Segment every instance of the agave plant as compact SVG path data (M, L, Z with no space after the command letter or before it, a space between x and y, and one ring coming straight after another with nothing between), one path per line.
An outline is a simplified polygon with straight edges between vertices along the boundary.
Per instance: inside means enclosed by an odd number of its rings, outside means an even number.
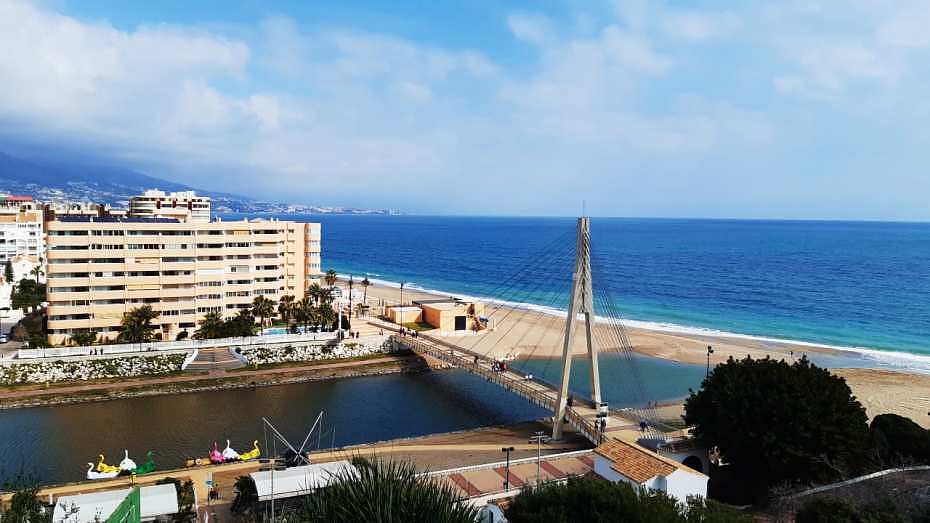
M477 518L477 508L468 503L462 503L463 499L452 486L434 478L418 477L414 466L410 462L396 461L368 460L357 458L353 461L357 472L346 471L338 475L332 484L307 497L299 511L299 520L307 522L342 522L375 521L384 523L397 522L474 523Z

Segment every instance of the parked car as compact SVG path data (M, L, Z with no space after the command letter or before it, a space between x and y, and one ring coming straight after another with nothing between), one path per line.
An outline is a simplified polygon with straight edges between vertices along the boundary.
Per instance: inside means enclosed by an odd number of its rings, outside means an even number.
M5 343L9 342L7 334L0 334L0 344Z

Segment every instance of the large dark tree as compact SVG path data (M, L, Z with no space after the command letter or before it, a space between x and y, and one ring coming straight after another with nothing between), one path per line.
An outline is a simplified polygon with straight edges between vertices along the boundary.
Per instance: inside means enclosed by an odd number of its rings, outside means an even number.
M814 365L806 357L792 364L767 358L757 359L748 358L737 361L732 358L715 368L697 393L692 392L685 404L685 419L697 440L709 448L717 447L723 460L755 497L764 494L770 486L784 482L820 483L840 479L870 468L874 462L874 453L870 438L865 410L852 394L844 379Z
M930 464L930 431L926 430L910 419L894 414L883 414L875 417L872 421L870 429L878 452L885 466L892 467L901 465L920 464Z
M675 499L657 491L639 491L624 483L612 483L595 477L569 478L566 484L549 484L533 489L524 490L512 502L505 513L510 523L571 523L575 522L660 523L749 523L753 519L731 508L712 501L699 498L690 498L686 504L679 503Z

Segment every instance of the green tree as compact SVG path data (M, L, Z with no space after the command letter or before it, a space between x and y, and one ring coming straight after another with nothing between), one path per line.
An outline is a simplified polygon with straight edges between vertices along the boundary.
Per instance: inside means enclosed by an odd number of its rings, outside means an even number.
M254 481L251 477L246 475L237 477L234 486L236 494L231 506L231 511L235 514L249 515L254 514L258 499L257 488Z
M34 278L36 283L38 283L41 276L45 274L41 267L42 266L36 265L30 272L30 273Z
M346 472L337 475L329 486L305 498L296 519L305 522L321 522L344 523L361 521L400 522L475 523L478 509L464 501L452 486L435 478L418 476L413 465L407 462L370 461L355 459L357 474Z
M195 339L215 339L225 337L225 323L219 312L210 312L205 315L193 337Z
M3 512L0 506L0 523L40 523L51 522L52 510L47 510L38 498L40 487L32 481L26 481L21 473L16 479L3 485L3 490L14 492L7 510Z
M908 418L894 414L882 414L875 417L871 423L870 430L877 450L885 466L890 467L917 463L922 464L930 464L930 432Z
M97 340L97 332L93 330L83 330L76 332L71 335L71 341L77 346L89 346L94 344Z
M324 290L317 282L313 282L307 289L304 294L304 298L309 298L313 304L319 304Z
M325 280L327 286L331 288L334 287L338 279L337 272L333 269L329 269L326 273L324 277L324 282Z
M11 260L7 260L4 270L4 278L7 283L14 284L14 274L12 262Z
M753 497L763 496L773 484L784 482L831 482L871 468L875 462L864 408L855 398L844 380L802 358L793 364L769 359L748 358L737 361L732 358L715 368L698 392L692 392L685 403L685 419L697 441L708 448L717 448L728 467L749 489Z
M368 288L371 284L370 280L365 276L361 283L362 284L364 293L363 298L363 303L367 304L367 290Z
M295 297L291 295L284 295L280 297L277 309L278 315L285 324L289 324L292 316L295 299Z
M156 327L150 323L161 315L149 305L145 305L135 308L124 314L121 324L121 329L117 339L121 342L126 343L140 343L149 342L154 340Z
M255 326L255 317L250 308L241 308L233 318L228 319L225 323L225 336L238 337L254 336Z
M36 310L46 299L46 285L23 277L14 287L11 296L11 305L13 309L18 309L22 310L24 314Z
M275 310L274 303L269 299L264 296L256 296L253 300L251 308L252 314L260 319L260 326L264 327L266 318L267 318L273 315Z
M316 308L316 313L317 323L330 328L334 326L337 321L338 316L337 313L330 304L324 302L323 304Z
M296 322L303 325L306 330L314 320L316 309L310 298L303 298L294 305L294 314Z

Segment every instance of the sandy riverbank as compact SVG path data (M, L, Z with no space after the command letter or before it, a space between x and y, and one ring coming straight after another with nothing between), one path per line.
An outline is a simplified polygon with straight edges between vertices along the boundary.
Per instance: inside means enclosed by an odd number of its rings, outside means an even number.
M829 348L783 342L774 342L734 337L671 333L628 327L626 331L635 350L642 354L685 363L705 365L708 345L714 346L711 364L723 362L731 356L735 358L751 357L796 358L803 354L842 356L844 352ZM478 353L501 358L514 350L520 358L530 356L539 358L560 357L564 319L537 311L490 304L486 313L494 325L493 331L481 334L450 337L446 340ZM930 375L869 369L836 369L836 373L844 377L871 416L884 412L892 412L909 417L924 426L930 428ZM382 285L371 285L367 291L369 303L374 304L381 300L396 304L400 299L400 289ZM595 326L594 337L599 348L616 348L619 344L605 324ZM441 296L414 289L404 289L403 296L404 302L421 299L435 299ZM578 336L573 347L573 354L583 354L587 351L582 337ZM362 289L356 288L354 292L357 300L362 297Z

